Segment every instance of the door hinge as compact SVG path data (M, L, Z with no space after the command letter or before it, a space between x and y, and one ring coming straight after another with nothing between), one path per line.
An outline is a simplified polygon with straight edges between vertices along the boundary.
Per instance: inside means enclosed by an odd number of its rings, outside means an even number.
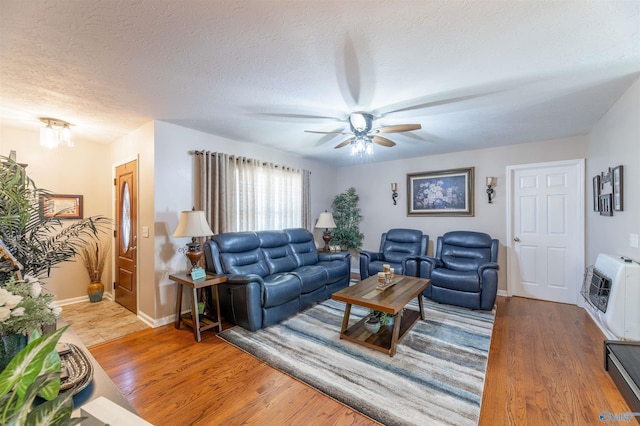
M113 233L114 238L117 237L116 232L118 231L114 230Z
M118 185L117 184L117 180L115 177L113 181L114 186Z
M116 282L113 282L113 289L116 289Z

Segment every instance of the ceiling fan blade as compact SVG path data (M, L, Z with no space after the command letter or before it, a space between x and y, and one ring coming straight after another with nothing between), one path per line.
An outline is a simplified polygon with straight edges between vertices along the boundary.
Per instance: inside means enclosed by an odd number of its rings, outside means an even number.
M345 146L351 143L355 138L352 137L342 142L333 148L336 149L337 149Z
M373 132L378 133L394 133L412 131L421 129L421 124L404 124L402 125L397 125L385 126L374 130Z
M372 142L382 146L388 147L392 147L396 145L396 143L386 138L379 136L374 136L373 135Z
M304 132L310 133L325 134L352 134L349 132L344 132L334 131L330 132L322 131L315 131L305 130Z

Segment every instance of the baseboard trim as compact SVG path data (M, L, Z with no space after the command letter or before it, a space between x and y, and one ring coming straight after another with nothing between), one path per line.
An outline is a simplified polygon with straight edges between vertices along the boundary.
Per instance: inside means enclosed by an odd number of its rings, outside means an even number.
M498 290L497 292L497 296L509 297L508 292L505 290Z

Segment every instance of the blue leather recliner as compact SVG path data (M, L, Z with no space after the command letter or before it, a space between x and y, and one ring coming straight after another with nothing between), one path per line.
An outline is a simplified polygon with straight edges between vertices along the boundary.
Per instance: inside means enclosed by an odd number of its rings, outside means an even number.
M419 230L397 228L399 229L391 229L387 232L382 234L379 252L364 251L360 251L360 279L363 280L370 276L375 275L383 270L383 264L388 264L393 268L396 274L412 276L417 276L418 270L418 257L426 255L428 244L429 236L424 234Z
M492 239L488 234L468 231L456 231L446 233L438 238L434 257L424 256L420 258L419 271L419 277L431 279L431 284L422 294L436 302L466 307L471 309L492 310L495 302L498 284L498 274L499 266L497 262L499 243L497 239Z
M277 323L314 304L330 297L332 293L349 285L350 271L350 256L347 252L321 253L317 251L313 235L308 230L300 228L282 230L251 232L234 232L218 234L204 244L206 263L208 272L227 275L227 283L219 284L218 291L222 316L243 328L253 331Z

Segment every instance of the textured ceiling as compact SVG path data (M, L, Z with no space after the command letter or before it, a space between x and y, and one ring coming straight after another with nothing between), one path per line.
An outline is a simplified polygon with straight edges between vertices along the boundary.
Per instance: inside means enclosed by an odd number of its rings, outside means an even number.
M109 143L154 118L235 140L255 143L337 165L349 164L348 148L332 149L346 136L333 137L307 133L303 130L333 131L346 129L344 120L351 111L368 111L376 116L375 126L408 123L421 123L422 131L387 135L398 144L394 148L375 147L374 161L396 159L585 134L638 77L640 70L640 1L401 1L379 0L304 1L88 0L1 0L0 16L0 119L19 125L40 126L37 117L50 116L73 122L77 139Z

